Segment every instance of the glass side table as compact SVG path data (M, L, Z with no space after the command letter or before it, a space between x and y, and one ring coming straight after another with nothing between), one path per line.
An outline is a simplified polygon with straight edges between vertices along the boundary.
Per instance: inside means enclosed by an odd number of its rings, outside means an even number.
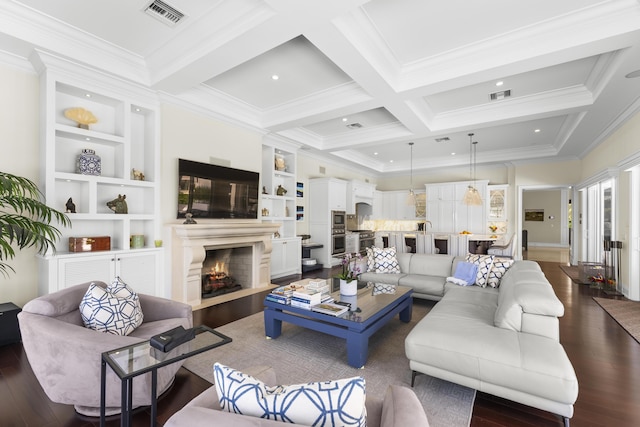
M105 423L106 385L106 368L108 364L121 381L121 426L127 427L131 426L132 404L132 392L133 378L151 371L151 426L156 426L157 408L157 370L162 367L231 342L232 339L206 326L199 326L194 328L196 335L194 339L179 346L166 353L152 347L148 340L102 353L101 361L101 391L100 426L104 427Z

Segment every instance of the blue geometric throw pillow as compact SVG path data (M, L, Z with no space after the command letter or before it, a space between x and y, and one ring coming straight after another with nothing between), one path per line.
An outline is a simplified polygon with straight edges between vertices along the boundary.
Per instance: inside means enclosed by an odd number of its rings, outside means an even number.
M400 267L396 257L396 247L383 248L379 248L373 247L374 254L375 272L378 273L400 273Z
M143 322L143 316L138 295L117 277L116 280L105 289L95 284L91 283L79 306L82 319L86 327L92 329L117 335L128 335Z
M492 267L489 273L487 281L487 285L493 288L498 288L501 280L504 275L509 268L513 265L514 261L513 259L501 258L495 258L493 262Z
M366 427L365 382L363 378L357 377L333 381L315 382L304 384L269 387L262 382L250 376L221 364L215 362L214 367L215 385L221 409L225 411L271 420L310 426L343 426Z

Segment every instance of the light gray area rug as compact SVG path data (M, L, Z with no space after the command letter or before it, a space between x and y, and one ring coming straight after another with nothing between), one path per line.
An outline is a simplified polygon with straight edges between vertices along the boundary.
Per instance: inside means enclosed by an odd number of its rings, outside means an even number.
M283 322L281 336L276 339L265 339L263 313L258 313L216 329L234 339L231 343L186 360L184 367L213 384L213 363L218 362L239 370L256 365L273 366L280 384L293 384L361 376L365 378L368 395L383 396L389 384L396 384L410 387L411 377L409 362L404 353L404 339L416 323L429 311L431 304L418 300L414 305L411 323L402 323L397 317L373 336L369 343L369 357L364 369L357 369L347 365L346 344L345 340ZM423 405L431 427L469 427L475 396L475 390L425 375L418 375L413 389Z

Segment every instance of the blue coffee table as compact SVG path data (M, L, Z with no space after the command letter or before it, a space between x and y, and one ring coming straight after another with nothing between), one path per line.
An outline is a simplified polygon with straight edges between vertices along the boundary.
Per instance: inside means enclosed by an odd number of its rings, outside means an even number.
M368 342L370 337L398 314L401 321L406 323L411 320L412 312L412 289L404 286L398 286L394 294L383 294L373 295L373 287L367 286L358 290L357 299L358 312L349 311L340 316L334 316L264 300L264 320L266 337L273 339L278 338L281 334L283 321L296 325L346 339L348 364L359 369L365 365L368 355ZM331 294L337 302L341 299L339 292Z

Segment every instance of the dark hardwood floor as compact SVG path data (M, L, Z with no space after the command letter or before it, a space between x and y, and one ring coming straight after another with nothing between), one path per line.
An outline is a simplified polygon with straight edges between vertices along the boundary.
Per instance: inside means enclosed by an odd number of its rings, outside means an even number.
M565 307L565 316L560 320L561 340L577 373L580 390L571 424L575 427L590 426L640 426L640 345L592 300L592 296L604 296L600 291L572 283L555 262L539 262ZM0 348L0 426L98 426L97 420L79 418L71 406L52 403L43 392L32 372L21 344L10 344ZM519 426L523 427L562 426L561 417L478 392L474 407L471 427ZM194 323L217 327L262 310L262 302L265 292L194 312ZM158 424L162 425L170 416L195 396L211 385L183 368L179 371L172 389L159 400ZM149 411L145 407L134 415L134 426L149 426ZM116 427L120 422L114 418L107 425ZM261 360L257 355L256 363L263 364L269 362ZM288 282L294 278L287 278L278 282ZM310 277L319 277L316 271Z

